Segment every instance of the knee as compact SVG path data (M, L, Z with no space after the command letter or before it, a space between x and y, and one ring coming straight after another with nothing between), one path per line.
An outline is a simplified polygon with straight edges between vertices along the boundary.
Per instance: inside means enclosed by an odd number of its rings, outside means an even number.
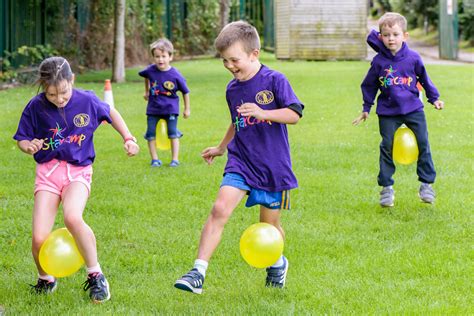
M84 220L83 220L82 216L74 214L70 214L64 217L64 221L65 225L70 232L73 233L81 226L84 224Z
M217 200L214 204L212 209L211 216L214 220L222 221L226 222L229 218L232 211L226 204L225 202Z
M33 252L39 252L40 249L43 244L47 238L49 234L43 234L35 233L33 234L32 243L32 248Z

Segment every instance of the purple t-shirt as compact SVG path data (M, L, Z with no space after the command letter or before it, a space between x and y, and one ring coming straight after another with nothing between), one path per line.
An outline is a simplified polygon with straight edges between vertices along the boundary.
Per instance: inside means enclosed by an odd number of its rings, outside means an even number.
M16 141L38 139L44 139L43 147L34 156L35 161L39 163L47 162L53 159L64 161L74 165L85 166L93 163L95 156L93 141L93 134L102 121L112 122L110 116L110 109L109 105L101 101L92 91L87 91L74 89L71 98L64 108L58 108L47 100L44 93L39 94L29 101L22 114L16 134L13 137Z
M430 103L434 103L439 97L438 91L430 79L421 58L418 53L409 49L407 44L403 43L401 49L397 52L395 56L385 46L378 36L378 32L372 30L367 39L368 44L378 53L373 59L369 70L361 86L364 101L363 106L363 112L369 112L379 89L380 93L377 99L377 114L388 116L404 115L414 112L423 111L423 104L419 98L419 92L416 86L417 82L420 82L424 89Z
M228 159L225 169L225 173L233 172L242 175L250 187L273 192L277 192L298 187L297 180L293 172L286 124L259 120L253 117L243 117L237 112L237 108L242 104L247 102L256 104L265 110L286 108L293 104L299 104L303 106L293 91L288 81L284 75L263 65L258 73L250 80L241 82L234 79L227 85L226 97L235 131L235 135L228 145Z
M160 71L155 64L151 64L146 68L138 73L139 75L149 80L149 96L146 114L149 115L165 115L174 114L179 115L179 98L176 92L180 91L184 94L190 93L186 83L186 81L176 68L172 67L167 71Z

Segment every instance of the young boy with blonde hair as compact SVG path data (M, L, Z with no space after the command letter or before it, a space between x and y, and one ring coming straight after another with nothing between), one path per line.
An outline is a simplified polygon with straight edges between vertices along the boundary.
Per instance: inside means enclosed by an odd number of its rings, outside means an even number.
M395 172L395 167L392 157L392 149L395 132L403 123L414 132L418 143L419 153L417 164L417 172L420 183L419 196L422 201L428 203L433 203L435 199L435 193L431 185L435 180L436 174L433 163L428 138L428 131L422 102L419 97L419 92L416 86L418 82L423 86L428 100L436 109L441 110L445 104L440 100L438 91L430 79L421 58L418 53L409 49L406 43L408 36L406 18L397 13L388 12L379 19L379 32L372 30L367 39L368 44L378 53L373 59L369 70L361 85L363 100L363 107L362 114L353 121L354 126L366 120L378 91L380 91L377 101L377 113L379 120L379 127L382 138L380 146L380 169L378 177L378 184L384 188L380 193L380 205L384 207L390 207L394 205L394 191L392 187L394 183L392 176Z
M259 62L260 42L256 28L245 22L239 21L228 24L224 27L215 41L215 46L221 57L225 68L231 72L234 78L227 86L226 97L231 116L230 124L224 137L218 146L206 148L202 153L202 157L210 165L214 158L228 152L228 158L218 195L202 231L197 258L193 269L176 281L175 287L198 294L202 294L202 288L209 260L220 242L224 227L234 210L245 196L248 195L246 206L260 205L260 221L274 225L284 235L280 222L281 209L290 209L289 190L296 188L298 184L292 169L286 124L296 124L302 116L304 106L298 99L284 75L267 67ZM282 255L275 264L267 268L266 286L282 288L285 284L288 267L288 259Z
M167 123L168 137L171 141L172 160L168 166L175 167L179 166L179 139L183 134L178 130L177 125L179 113L179 98L177 94L178 90L182 93L184 105L183 117L186 119L190 116L190 106L189 91L185 79L178 70L170 65L173 58L174 49L172 44L167 38L162 38L150 44L150 51L153 57L154 63L150 65L145 69L139 72L139 75L145 78L145 90L144 99L148 101L146 113L147 115L147 130L144 137L148 142L148 146L151 158L151 167L160 167L162 163L157 154L156 145L156 127L159 120L164 119Z

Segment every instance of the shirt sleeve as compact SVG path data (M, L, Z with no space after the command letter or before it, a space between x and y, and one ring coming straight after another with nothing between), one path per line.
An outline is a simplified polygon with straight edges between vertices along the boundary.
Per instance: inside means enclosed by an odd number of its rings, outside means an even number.
M185 78L183 76L179 75L177 78L177 81L178 85L177 90L181 91L184 94L186 94L190 92L187 86Z
M418 57L415 64L415 73L419 81L425 90L428 101L428 102L432 104L439 99L439 93L437 89L433 83L430 79L428 75L425 67L421 59L421 57Z
M27 140L31 140L35 138L34 132L36 128L34 117L35 116L31 113L32 105L31 107L32 102L31 100L25 108L21 116L18 127L17 131L13 137L13 139L18 140L16 141Z
M149 77L148 72L148 67L143 70L139 72L138 71L138 75L142 77L147 78Z
M363 81L361 85L361 89L363 98L363 112L369 113L373 104L379 88L377 79L378 73L377 68L372 60L371 66Z
M278 108L286 108L293 104L297 104L301 105L301 110L303 110L304 106L297 97L292 88L289 82L286 77L282 74L279 75L274 82L274 90L276 103Z
M91 93L92 103L93 103L96 114L96 122L97 126L103 122L104 121L108 122L110 125L112 122L112 120L110 116L110 106L106 103L102 101L92 92L89 93Z

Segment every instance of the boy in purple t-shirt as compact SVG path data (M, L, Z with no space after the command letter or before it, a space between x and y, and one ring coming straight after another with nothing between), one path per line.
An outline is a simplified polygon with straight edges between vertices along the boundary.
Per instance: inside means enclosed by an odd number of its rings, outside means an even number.
M40 64L38 82L45 91L31 99L22 114L17 131L13 137L22 151L33 156L37 163L34 194L35 198L33 217L32 242L32 252L39 274L37 284L32 287L33 292L40 294L52 293L57 287L56 278L44 271L39 262L39 252L42 245L52 230L59 204L62 203L65 225L74 238L87 266L88 277L84 285L84 290L90 290L89 295L92 301L100 303L110 299L109 285L98 262L95 236L92 230L84 221L82 216L90 191L92 175L92 166L95 156L93 141L93 133L103 121L109 122L120 134L124 140L124 149L130 157L136 155L139 150L136 140L130 133L119 112L98 99L93 92L73 89L74 76L68 62L63 57L52 57L45 60Z
M419 92L416 86L418 81L425 90L429 102L433 104L436 109L441 110L444 106L443 101L439 100L439 93L429 77L419 54L409 48L405 42L408 36L406 19L401 14L389 12L383 15L379 21L380 33L372 30L367 39L368 44L379 53L373 59L369 70L361 86L364 101L362 114L354 120L352 124L357 125L368 118L370 110L378 91L381 90L377 100L377 112L379 119L379 127L382 140L380 147L380 169L378 177L378 184L384 188L380 193L380 205L384 207L390 207L394 205L393 175L395 171L395 167L392 157L392 150L395 131L403 124L407 125L415 134L419 150L417 169L418 178L421 183L419 191L419 196L422 201L428 203L433 203L435 199L435 193L431 185L435 180L436 175L429 145L427 126L422 102L419 97Z
M163 38L156 41L150 45L151 53L155 63L150 65L138 74L145 78L145 91L144 98L148 101L146 113L147 115L147 130L144 137L148 142L148 147L151 157L151 167L160 167L162 163L157 154L156 145L156 127L159 120L164 119L167 123L168 137L171 141L172 160L168 166L175 167L179 166L179 139L183 135L177 128L177 124L179 113L179 98L176 92L181 91L183 96L184 104L183 118L187 119L190 115L190 106L189 91L184 78L176 68L169 66L172 59L174 49L172 43L167 39Z
M297 187L297 181L292 169L286 124L296 124L302 115L304 106L297 98L284 75L268 68L259 62L260 41L256 29L247 23L241 21L231 23L225 26L215 41L215 45L223 60L224 67L230 71L234 77L227 86L226 98L230 112L230 123L224 138L218 146L206 148L201 155L210 165L215 157L224 155L227 147L228 158L218 196L202 231L197 258L193 269L176 281L175 287L198 294L202 294L202 287L208 263L220 241L224 226L242 199L248 194L246 206L260 205L260 221L274 225L284 235L280 220L280 210L290 208L289 190ZM275 264L267 268L266 286L282 288L285 284L288 264L287 258L282 255Z

